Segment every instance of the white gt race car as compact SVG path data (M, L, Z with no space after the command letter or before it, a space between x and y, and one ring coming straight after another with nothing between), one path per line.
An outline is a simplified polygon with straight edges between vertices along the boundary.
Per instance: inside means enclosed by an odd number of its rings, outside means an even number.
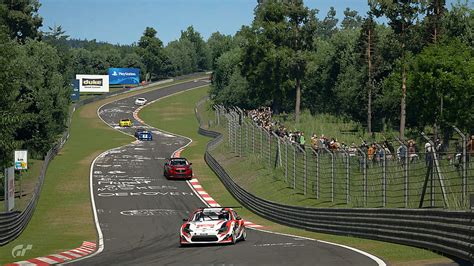
M138 105L145 105L147 101L145 98L138 98L135 100L135 104Z
M189 219L183 219L184 223L180 229L180 245L183 246L191 244L231 243L229 244L234 244L238 241L247 239L246 229L243 221L232 208L226 207L220 207L218 208L202 208L198 209L191 215Z

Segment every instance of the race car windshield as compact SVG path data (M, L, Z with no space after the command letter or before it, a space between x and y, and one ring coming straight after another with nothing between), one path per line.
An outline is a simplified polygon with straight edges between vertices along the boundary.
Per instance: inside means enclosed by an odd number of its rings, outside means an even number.
M187 165L187 164L186 160L172 160L171 163L171 165L176 166L183 166Z
M229 216L230 217L228 212L197 212L193 218L193 221L212 221L225 220L229 220Z

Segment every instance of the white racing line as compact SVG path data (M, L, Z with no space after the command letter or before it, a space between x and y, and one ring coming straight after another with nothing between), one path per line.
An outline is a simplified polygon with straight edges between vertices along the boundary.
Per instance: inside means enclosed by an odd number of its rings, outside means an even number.
M289 234L274 232L266 230L255 228L250 228L250 227L246 229L250 229L267 233L291 237L295 238L308 240L336 246L348 249L355 252L363 255L371 259L376 262L380 266L386 266L386 263L381 259L371 254L366 252L349 246L311 238L307 237L303 237ZM157 130L176 136L184 138L190 140L187 144L177 149L173 154L181 150L183 150L192 143L192 139L188 137L160 129ZM209 203L196 191L193 185L192 186L189 180L186 182L191 189L198 198L208 207L210 207ZM166 98L174 95L188 91L186 90L181 92L163 97L153 101L148 104L150 104ZM145 106L137 108L137 113ZM150 127L151 126L142 121L142 123ZM199 88L204 86L193 88L194 89Z
M101 158L115 150L123 147L117 147L106 151L102 153L95 158L91 164L90 169L90 188L91 202L93 210L94 216L94 220L98 236L98 246L97 250L89 255L80 258L74 259L62 264L68 264L73 263L96 256L101 253L104 249L104 244L103 235L98 218L93 188L93 169L97 159ZM96 112L101 121L107 125L111 128L116 129L111 125L106 122L99 114L100 109L104 106L111 103L121 100L126 98L122 98L114 101L108 102L102 105L98 108ZM183 91L179 92L160 98L161 99L165 98L187 91L194 89L200 88L209 85L204 85L197 87L193 88ZM162 87L156 89L160 89L175 85L190 82L188 81L184 81L182 82ZM192 141L190 138L186 138L191 141L184 146L177 150L175 152L188 146ZM135 138L134 136L123 131L117 130L120 132L131 137ZM141 93L129 97L133 97L149 92L149 91ZM158 99L146 104L150 104L160 99ZM139 107L140 109L147 105ZM124 145L126 146L130 144Z
M93 253L87 256L68 262L67 264L96 256L102 252L104 248L103 236L97 216L97 211L94 198L92 181L93 171L93 167L97 159L106 155L111 151L118 148L115 148L104 152L95 158L91 165L90 174L90 190L94 215L94 219L98 235L98 249ZM271 234L279 235L323 243L340 247L345 248L365 256L373 260L380 266L386 266L386 263L381 259L369 253L349 246L315 239L288 234L275 232L256 228L246 228L249 229L259 231ZM210 85L203 85L168 95L152 101L136 109L134 113L138 113L143 108L148 105L169 97L189 91L195 89L201 88ZM157 129L158 131L187 139L188 143L174 151L173 155L177 152L184 149L191 144L193 140L188 137L170 132L161 129ZM189 181L185 181L194 193L206 206L210 206L194 188ZM108 126L115 129L115 128L104 121L99 115L99 111L102 107L116 101L112 101L102 105L97 110L98 117ZM151 128L151 126L142 121L143 124ZM134 137L133 135L120 131L122 133Z

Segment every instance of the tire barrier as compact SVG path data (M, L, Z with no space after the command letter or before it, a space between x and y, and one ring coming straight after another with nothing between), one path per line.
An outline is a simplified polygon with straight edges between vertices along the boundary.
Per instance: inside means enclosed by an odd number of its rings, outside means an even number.
M263 199L251 194L237 184L213 156L210 152L223 141L223 134L205 129L200 126L198 132L202 135L215 138L208 143L204 158L206 162L233 196L244 206L253 212L269 220L282 224L311 231L372 239L419 247L442 253L457 258L474 263L474 211L453 211L441 209L399 209L377 208L310 208L285 205ZM196 111L197 118L200 122L199 115Z
M0 213L0 246L3 246L17 238L27 226L33 215L40 196L46 173L49 164L63 146L68 139L71 120L74 112L78 108L84 105L111 97L126 93L132 90L137 91L177 80L202 77L205 73L195 73L191 74L148 84L137 88L125 88L79 101L72 105L69 115L66 130L61 137L47 153L44 158L44 161L31 199L23 211L16 211L8 213Z

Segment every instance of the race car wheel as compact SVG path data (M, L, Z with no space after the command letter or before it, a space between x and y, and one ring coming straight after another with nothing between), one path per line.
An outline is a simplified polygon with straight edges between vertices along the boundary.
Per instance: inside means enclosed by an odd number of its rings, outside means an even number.
M240 240L243 241L245 241L247 236L246 230L244 229L243 228L243 232L242 232Z
M232 235L232 244L236 244L237 241L237 237L235 235L235 230L234 233Z

